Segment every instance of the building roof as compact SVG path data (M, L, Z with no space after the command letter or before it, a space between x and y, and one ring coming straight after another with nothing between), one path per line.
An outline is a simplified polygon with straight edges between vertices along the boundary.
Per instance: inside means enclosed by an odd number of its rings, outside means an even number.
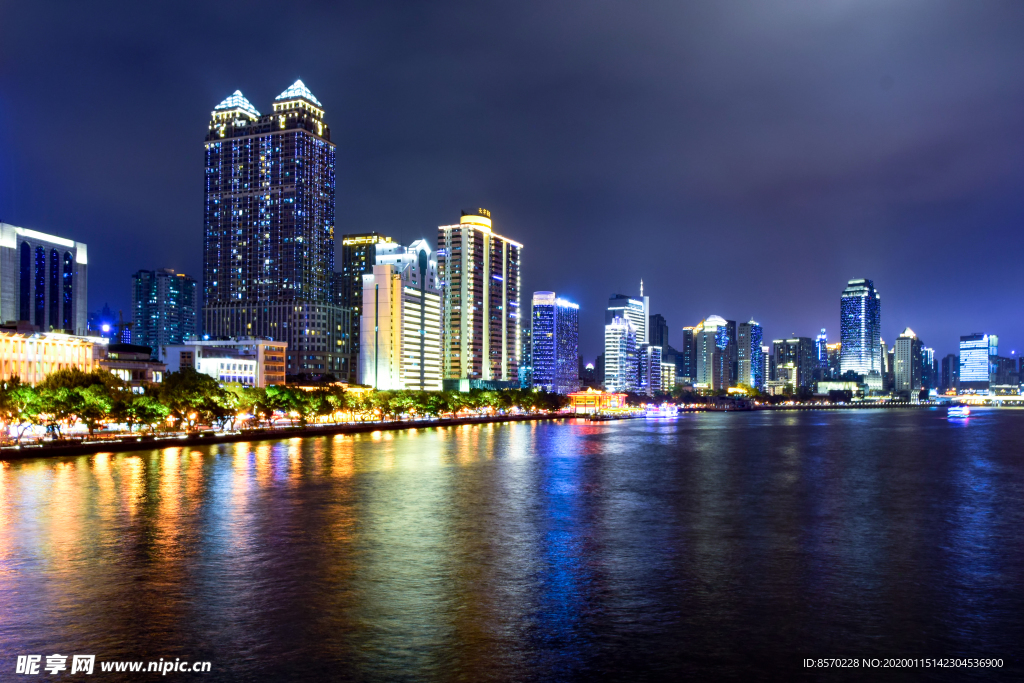
M298 80L274 99L280 101L296 99L304 99L317 106L322 108L322 105L300 79Z
M216 106L213 111L225 111L235 109L239 109L247 113L256 118L260 117L260 113L244 96L239 89Z

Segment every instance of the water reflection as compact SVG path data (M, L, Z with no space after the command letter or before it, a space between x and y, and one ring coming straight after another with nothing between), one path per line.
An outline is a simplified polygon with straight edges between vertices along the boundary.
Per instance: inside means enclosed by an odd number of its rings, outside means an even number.
M432 428L72 458L0 463L0 639L5 653L95 652L105 659L186 658L213 660L218 680L582 680L596 678L730 677L777 669L797 678L806 674L796 663L804 656L1010 656L1022 635L1024 468L1014 445L1024 432L1024 413L989 411L965 429L927 411L690 415L668 422L484 425Z

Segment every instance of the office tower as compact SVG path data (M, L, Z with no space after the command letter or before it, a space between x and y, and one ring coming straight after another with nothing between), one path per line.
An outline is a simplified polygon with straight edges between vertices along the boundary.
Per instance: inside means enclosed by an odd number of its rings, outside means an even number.
M998 355L998 335L976 334L960 336L959 390L967 392L987 392L990 384L991 365L991 358Z
M286 374L321 376L342 371L347 353L347 312L333 302L335 187L336 154L321 104L299 80L274 99L271 114L262 114L237 91L214 108L205 142L204 278L203 331L213 337L258 337L287 342Z
M739 324L737 328L737 362L738 368L737 383L756 388L763 385L764 379L762 375L763 363L761 359L762 337L762 329L759 323L752 319L748 322Z
M858 375L881 374L883 370L882 349L880 345L880 298L871 280L855 279L849 281L841 296L840 340L841 344L840 373L854 372Z
M773 340L773 356L776 375L784 368L790 371L788 375L792 380L794 390L812 388L818 364L816 346L814 341L807 337L796 337L796 338Z
M60 237L0 222L0 322L25 321L44 332L51 331L80 335L87 334L87 248L85 244Z
M937 389L937 368L935 358L934 349L927 347L922 347L922 384L924 389L929 390Z
M568 394L579 390L579 355L578 332L579 308L577 304L557 297L554 292L534 292L532 302L532 349L533 387L561 394Z
M815 346L817 362L816 374L816 379L829 379L828 350L828 342L825 328L821 328L821 332L815 339Z
M613 294L609 299L605 317L605 325L610 324L615 317L619 317L629 320L632 324L636 333L638 344L648 343L647 338L648 317L645 307L645 297L631 297L620 294Z
M333 274L333 283L334 303L346 311L350 321L348 333L352 342L343 345L347 351L340 356L341 367L336 374L340 379L350 382L356 382L359 369L360 329L362 314L363 286L363 276L371 273L376 261L378 245L382 248L395 245L393 238L374 232L355 234L349 234L342 237L340 272Z
M198 335L198 289L196 281L187 275L170 269L137 271L132 277L132 333L134 344L149 347L154 357L158 357L160 346L180 344L189 338Z
M735 350L735 340L730 337L729 322L717 315L711 315L694 328L694 346L696 362L696 374L694 386L699 389L712 392L728 389L734 382L731 360Z
M990 388L1000 387L1002 394L1019 384L1019 377L1016 358L1010 357L995 356L990 358Z
M396 244L378 245L371 274L362 275L363 285L362 318L360 325L359 383L379 389L441 390L441 290L439 282L437 260L426 240L417 240L407 247Z
M944 392L952 390L957 391L959 384L959 372L960 362L958 354L948 354L941 360L941 373L940 390Z
M761 360L760 364L761 370L761 384L755 388L762 392L766 389L768 381L773 378L772 371L772 359L771 348L767 345L761 345Z
M675 389L676 383L676 367L674 363L670 363L663 361L661 364L661 391L665 393L670 393Z
M694 350L694 327L684 327L682 330L682 344L676 356L676 371L677 381L686 384L691 384L695 381L696 373L696 362Z
M841 344L838 342L826 345L827 353L827 359L828 377L831 379L838 379L841 373L840 370Z
M669 330L667 322L663 315L659 314L654 314L649 316L648 322L649 326L649 343L653 346L658 346L666 350L669 346Z
M908 326L897 339L894 349L894 367L895 393L900 394L906 394L912 399L924 388L923 379L923 344Z
M637 331L632 321L627 318L616 316L605 326L604 383L607 391L624 392L632 392L637 390L638 361L637 352Z
M486 386L515 386L518 382L518 365L521 348L520 291L520 272L521 244L493 232L490 212L480 208L475 214L463 213L459 224L438 227L438 258L444 298L443 347L444 379L449 380L468 380L466 384L458 383L459 388L469 388L469 382L487 382Z
M605 385L605 354L601 353L596 357L594 365L594 382L597 387L601 387Z
M639 346L638 355L638 381L637 386L638 392L651 396L661 390L662 381L661 374L662 347L647 344Z

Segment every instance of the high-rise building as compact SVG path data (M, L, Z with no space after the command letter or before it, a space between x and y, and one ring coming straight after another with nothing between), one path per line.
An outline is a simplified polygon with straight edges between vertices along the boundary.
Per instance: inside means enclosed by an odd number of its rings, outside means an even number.
M941 361L940 381L939 388L941 392L953 391L957 391L959 383L959 367L960 365L959 356L955 354L947 354Z
M0 222L0 322L23 321L30 323L43 332L64 332L81 336L87 334L87 249L84 243Z
M691 384L695 382L696 372L696 362L694 342L694 327L684 327L682 330L682 343L676 356L676 376L678 381L684 384Z
M737 328L737 358L738 370L737 383L756 388L763 386L765 379L762 375L763 363L761 359L762 338L763 332L760 324L752 319L748 322L739 324Z
M894 356L894 365L895 393L900 394L908 394L910 398L915 398L924 387L923 378L923 343L908 326L896 340Z
M205 170L203 332L214 337L258 337L287 342L286 374L322 376L341 372L348 353L348 315L333 299L336 152L321 104L300 80L276 97L270 114L261 114L238 90L214 108L205 142Z
M136 345L149 347L156 358L161 346L182 344L185 340L198 335L198 317L199 307L197 282L191 277L168 268L154 271L141 270L132 275L132 336Z
M607 391L620 392L632 392L637 390L638 362L637 331L632 321L627 318L616 316L605 326L604 384Z
M991 364L991 358L998 356L998 336L976 333L969 335L961 336L959 348L959 390L966 392L987 392L990 386Z
M379 389L441 390L441 290L439 285L437 260L426 240L416 240L407 248L394 243L377 247L372 273L362 276L363 284L359 382Z
M443 283L443 367L444 379L484 382L489 386L514 386L518 384L518 365L521 348L520 291L521 244L494 232L490 212L479 208L476 214L463 213L459 224L438 227L438 253L440 276Z
M760 364L762 381L760 385L756 387L759 391L764 391L767 387L768 382L772 378L772 359L771 348L767 345L761 345L761 360Z
M854 372L859 375L881 374L883 370L880 319L880 297L870 279L855 279L849 281L841 296L840 340L841 344L840 373Z
M639 376L637 387L639 392L652 396L662 388L661 366L662 352L662 347L646 344L639 347L638 354L638 370Z
M666 349L669 345L669 328L666 320L662 314L654 314L649 316L648 322L649 326L649 343L653 346L658 346Z
M774 364L777 375L782 367L793 371L789 373L794 389L812 388L815 377L815 372L818 367L817 353L814 341L808 337L796 337L796 338L773 340L773 350Z
M831 343L826 345L827 357L827 377L831 379L837 379L840 375L841 342Z
M557 297L554 292L534 292L532 302L532 383L534 387L561 394L568 394L579 390L579 308L577 304Z
M821 380L830 378L828 359L828 342L825 328L821 328L821 331L815 339L815 347L817 360L816 379Z
M712 392L727 389L733 384L732 364L735 348L735 339L730 336L729 322L717 315L711 315L694 328L694 346L696 362L696 375L694 383L695 388Z
M632 324L636 332L638 345L648 343L648 315L647 310L648 298L641 295L639 298L620 294L613 294L609 299L605 320L607 326L616 316L629 320Z
M674 363L668 363L663 361L661 365L661 391L665 393L669 393L673 391L676 385L676 367Z
M922 347L922 380L923 388L927 390L932 390L937 388L937 380L938 372L934 349L927 347Z
M346 311L350 320L348 335L351 341L342 344L346 351L340 358L341 367L336 374L339 378L351 382L356 382L359 369L360 329L362 314L363 288L363 275L371 274L376 261L377 248L395 247L393 238L374 232L351 234L342 236L341 257L341 269L334 277L334 303Z
M522 326L521 333L521 339L522 339L518 370L519 384L521 388L532 388L533 383L532 362L533 364L532 341L532 330L531 325Z

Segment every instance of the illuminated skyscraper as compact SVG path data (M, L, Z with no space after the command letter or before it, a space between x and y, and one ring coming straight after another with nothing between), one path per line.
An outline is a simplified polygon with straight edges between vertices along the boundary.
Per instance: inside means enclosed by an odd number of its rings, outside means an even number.
M911 328L907 327L896 340L894 355L894 370L895 390L897 394L903 393L908 394L910 398L915 398L924 387L923 378L923 344Z
M883 368L880 321L880 298L871 280L863 279L849 280L842 294L841 303L840 335L841 347L840 370L841 374L851 371L859 375L868 375L874 373L880 378Z
M363 293L358 382L380 389L441 390L441 295L436 258L426 240L418 240L407 247L392 243L377 245L371 274L362 275Z
M990 386L991 362L998 354L998 336L978 333L960 337L959 371L959 390L966 392L987 392Z
M713 392L729 388L734 382L732 371L732 358L736 355L734 338L732 340L729 321L717 315L711 315L694 328L694 348L696 377L694 383L695 388Z
M610 391L627 392L636 391L638 375L638 358L637 331L632 321L627 318L616 316L605 327L604 382L605 388Z
M579 354L578 331L579 308L577 304L557 297L554 292L534 292L532 303L532 331L531 335L532 355L532 385L545 391L566 394L579 390Z
M616 317L628 319L632 324L636 333L638 345L648 343L648 316L649 298L642 295L642 283L641 286L641 297L635 297L619 294L613 294L609 299L605 320L606 326Z
M760 389L765 379L762 375L763 362L761 356L762 338L763 334L761 325L752 319L746 323L740 323L737 328L737 347L738 369L737 383Z
M182 344L186 340L197 335L198 307L198 289L196 281L187 275L168 269L154 271L140 270L133 275L132 301L132 340L134 344L150 347L154 357L158 357L161 346Z
M523 245L493 232L490 212L481 208L474 214L463 213L459 224L438 227L438 256L440 276L443 284L443 372L445 380L456 381L457 388L468 389L476 382L480 386L517 386L519 355L521 349L520 288L520 256Z
M794 390L812 388L814 379L814 373L818 366L817 355L813 340L807 336L787 339L773 340L773 359L777 374L781 368L791 369L790 377L792 378Z
M299 80L275 98L271 114L261 114L238 90L214 108L205 142L204 282L203 331L211 336L258 337L287 341L286 374L323 375L342 371L345 355L347 315L333 300L336 153L321 104Z
M371 273L375 264L378 247L397 246L391 238L374 232L344 235L342 239L341 258L341 269L337 276L337 289L334 303L343 308L348 313L350 324L348 332L351 342L342 345L347 351L341 359L341 366L336 374L340 380L355 382L359 364L360 342L360 329L362 313L363 289L363 276Z

